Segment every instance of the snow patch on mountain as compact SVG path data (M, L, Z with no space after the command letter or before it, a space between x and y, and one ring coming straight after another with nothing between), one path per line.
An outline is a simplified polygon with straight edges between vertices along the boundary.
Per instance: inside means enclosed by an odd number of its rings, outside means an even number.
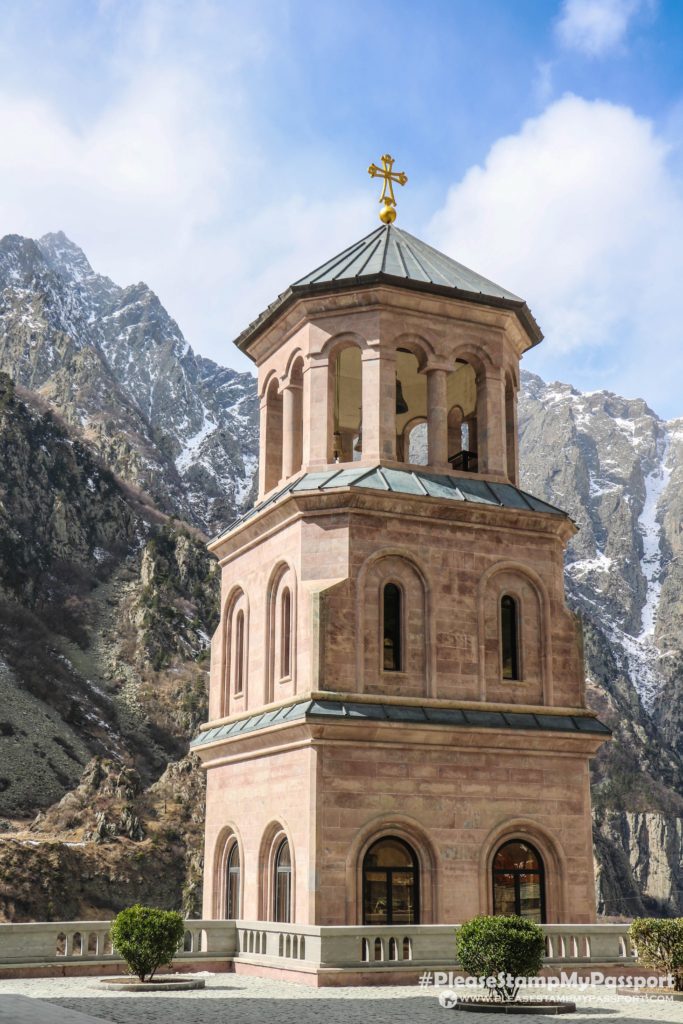
M60 231L35 241L11 234L0 240L0 367L20 384L43 395L70 424L85 431L88 440L122 478L148 492L163 511L181 515L207 532L214 532L239 515L250 496L258 452L258 413L255 378L250 373L236 373L196 354L156 295L142 282L122 288L93 270L84 253Z
M646 706L652 712L667 683L666 659L672 656L671 644L665 651L659 622L664 582L671 567L670 554L671 539L665 535L665 513L672 499L672 480L683 446L674 451L673 438L683 441L680 425L666 424L641 400L629 400L605 391L582 393L563 383L546 384L533 375L524 373L520 409L522 472L526 489L567 510L581 529L568 547L566 559L567 592L571 604L589 618L606 638L615 660Z
M662 535L661 520L658 514L660 501L669 484L671 473L671 466L666 464L670 448L670 439L665 427L663 433L657 444L658 459L654 467L645 480L645 499L638 523L638 527L643 540L642 570L647 582L647 591L641 614L641 631L639 639L643 641L654 636L656 615L661 593L662 555Z

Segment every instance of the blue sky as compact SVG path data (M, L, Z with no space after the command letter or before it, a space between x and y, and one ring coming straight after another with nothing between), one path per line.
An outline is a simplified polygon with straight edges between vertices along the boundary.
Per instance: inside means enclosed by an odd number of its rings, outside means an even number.
M95 268L123 284L143 279L157 291L195 349L226 365L247 366L229 342L279 291L326 258L376 226L377 186L367 177L367 164L389 150L411 179L400 195L398 224L527 299L547 335L544 344L524 361L528 368L588 390L603 388L646 399L662 416L683 415L683 329L676 301L683 278L683 5L675 0L489 0L253 3L102 0L0 0L0 230L34 236L61 228L85 250Z

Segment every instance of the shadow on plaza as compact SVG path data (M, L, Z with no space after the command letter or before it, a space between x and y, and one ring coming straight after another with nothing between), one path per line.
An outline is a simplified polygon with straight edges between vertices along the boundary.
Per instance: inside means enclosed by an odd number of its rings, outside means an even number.
M194 993L188 998L148 995L141 998L134 996L50 998L49 1002L115 1024L226 1024L260 1024L273 1020L281 1024L369 1024L394 1024L405 1021L411 1024L430 1024L437 1021L447 1024L450 1019L463 1024L482 1024L510 1019L507 1015L467 1014L442 1008L436 998L386 998L369 996L365 999L356 995L349 998L299 995L295 998L280 997L230 997L230 993L242 990L240 985L213 987L205 993ZM650 1024L654 1022L683 1022L683 1005L666 1004L659 1007L656 1016L643 1017L638 1006L610 1007L579 1005L575 1013L551 1019L588 1022L613 1021L618 1014L619 1024ZM520 1023L547 1021L550 1017L521 1015L514 1018ZM221 991L221 996L210 994Z

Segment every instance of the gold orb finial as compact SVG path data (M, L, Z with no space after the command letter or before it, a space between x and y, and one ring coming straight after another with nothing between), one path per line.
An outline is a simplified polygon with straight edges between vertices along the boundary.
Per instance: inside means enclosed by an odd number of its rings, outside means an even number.
M383 179L383 189L379 201L384 204L379 214L381 221L386 224L392 224L396 218L396 202L392 184L397 183L402 186L406 184L408 180L407 175L403 172L393 172L394 158L387 154L381 156L382 168L373 163L368 168L369 175L374 178L379 177Z

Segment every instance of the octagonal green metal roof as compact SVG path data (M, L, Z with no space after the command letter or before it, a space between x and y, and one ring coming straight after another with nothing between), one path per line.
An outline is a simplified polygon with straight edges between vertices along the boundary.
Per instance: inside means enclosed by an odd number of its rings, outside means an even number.
M407 232L391 224L381 226L291 285L236 339L237 346L243 350L247 349L252 339L298 298L309 295L350 290L360 286L383 283L508 309L516 313L533 346L542 340L543 335L525 301L516 295L466 267Z

